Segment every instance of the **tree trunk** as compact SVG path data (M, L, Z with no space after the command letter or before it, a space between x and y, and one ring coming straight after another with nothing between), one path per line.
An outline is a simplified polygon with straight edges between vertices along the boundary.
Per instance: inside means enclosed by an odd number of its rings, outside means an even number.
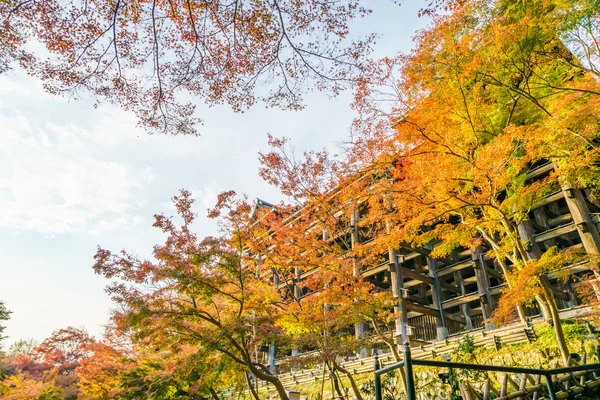
M274 385L279 395L281 400L289 400L288 394L280 380L276 375L268 374L258 369L254 364L250 365L250 369L256 378L266 381Z
M209 390L214 400L220 400L220 398L216 392L211 386L209 389Z
M536 295L535 297L536 301L540 307L545 322L551 323L551 319L553 318L551 307L549 304L551 302L547 297L547 296Z
M563 331L558 308L552 294L552 290L550 284L546 276L541 276L539 280L548 301L548 304L552 318L552 324L557 341L558 346L562 357L564 366L568 368L568 361L570 353L568 347Z
M557 305L554 298L551 286L546 275L538 276L538 282L544 291L545 299L542 299L541 296L535 296L541 306L547 306L546 312L551 319L558 345L565 367L568 366L569 351L565 338ZM533 233L533 228L530 221L524 221L519 223L517 229L518 237L525 242L529 244L529 248L525 249L520 241L516 240L517 245L520 249L520 253L526 255L522 258L525 262L538 260L542 255L541 250L535 241Z
M527 323L526 315L523 307L520 303L516 308L519 319L523 324ZM505 276L507 276L508 272L508 268L505 262L497 255L495 257L498 264L501 268ZM508 287L512 287L508 281L505 281Z
M337 375L335 373L335 368L331 365L328 362L328 366L330 370L330 377L335 391L340 398L345 398L344 394L341 391L339 384Z
M245 376L247 385L252 396L255 400L260 400L257 392L253 385L248 372L245 372L244 374Z
M333 364L334 368L339 371L346 375L346 376L349 380L355 396L357 400L363 400L363 398L357 385L352 375L352 373L344 368L336 362L334 360Z
M391 351L393 355L394 359L396 363L403 361L398 350L398 346L395 342L393 338L388 338L381 330L374 319L372 319L373 326L380 339L386 344ZM405 394L407 389L406 377L404 367L399 368L400 377L397 387L398 391L404 390Z

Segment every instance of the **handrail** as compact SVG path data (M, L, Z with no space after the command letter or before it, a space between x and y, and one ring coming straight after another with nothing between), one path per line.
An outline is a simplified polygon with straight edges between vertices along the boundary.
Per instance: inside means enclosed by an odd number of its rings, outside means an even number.
M552 369L540 369L516 367L500 366L480 364L474 364L453 362L426 360L412 360L413 365L448 368L466 369L495 372L518 373L524 373L536 375L553 375L576 372L584 370L593 371L600 370L600 363L574 366Z
M550 369L528 368L464 363L456 362L412 359L409 342L404 343L404 353L405 359L397 363L381 368L379 366L378 354L375 354L374 363L374 368L375 400L381 400L381 375L385 374L394 370L405 367L407 395L408 400L416 400L416 394L412 369L412 365L435 367L453 369L465 369L482 371L537 375L544 376L550 400L557 400L556 393L553 382L552 377L561 374L568 374L581 371L600 371L600 363L573 366Z

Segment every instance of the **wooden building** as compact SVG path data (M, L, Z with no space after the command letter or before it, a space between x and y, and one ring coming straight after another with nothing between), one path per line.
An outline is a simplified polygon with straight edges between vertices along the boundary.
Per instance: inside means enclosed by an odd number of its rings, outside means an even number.
M412 344L441 341L452 335L477 329L489 331L497 328L489 320L505 287L503 267L486 255L488 249L481 247L473 251L469 249L456 249L451 256L441 259L432 258L429 254L436 245L432 244L430 248L414 249L404 248L391 250L381 260L380 264L362 266L359 271L361 277L382 290L393 290L395 297L403 299L398 305L402 312L394 327L398 339L405 333ZM538 258L549 247L556 246L561 250L579 248L590 254L600 254L600 208L598 203L589 200L585 190L563 187L533 207L527 220L520 224L519 231L522 240L529 243L528 251ZM558 274L548 275L560 311L581 306L581 300L577 297L575 289L583 276L592 273L587 263L569 266L569 280L559 279ZM358 211L352 218L350 232L352 245L362 244L370 239L360 234L361 220ZM532 169L527 176L528 183L544 178L554 170L553 164L549 162ZM541 311L536 306L524 307L525 317L533 318L540 315ZM367 334L373 327L365 322L354 327L354 334ZM312 272L298 271L298 283ZM300 289L296 288L298 296L302 297Z

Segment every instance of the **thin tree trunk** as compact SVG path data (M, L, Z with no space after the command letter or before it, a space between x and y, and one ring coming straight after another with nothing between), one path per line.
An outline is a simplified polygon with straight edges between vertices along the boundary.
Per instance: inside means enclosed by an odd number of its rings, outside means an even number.
M256 378L266 381L274 385L276 389L281 400L289 400L289 397L285 388L278 377L269 373L269 374L262 371L253 364L251 364L250 367L251 371Z
M522 324L523 323L527 323L526 315L523 306L520 304L516 306L518 316ZM497 255L495 257L497 262L500 266L505 276L507 276L508 272L508 268L505 262ZM509 288L511 286L509 282L505 281Z
M335 391L340 398L345 398L345 397L341 391L338 380L337 376L336 376L334 367L328 363L327 362L327 366L329 367L330 372L330 376L333 387Z
M221 400L216 391L211 387L209 387L209 390L214 400Z
M363 400L363 398L357 385L352 375L352 373L344 368L336 362L334 360L333 364L334 368L346 375L346 376L349 380L355 396L357 400Z
M394 357L395 363L397 363L403 360L398 351L398 347L393 338L389 339L381 330L373 318L372 321L375 331L383 342L386 344L391 351ZM405 394L407 389L407 385L405 371L404 367L399 368L400 378L398 381L397 387L398 391L404 390Z
M257 392L253 385L248 372L245 372L244 374L245 376L247 385L252 396L255 400L260 400Z
M568 367L568 360L570 354L563 330L558 308L552 294L550 284L546 276L541 276L539 280L548 301L549 308L552 316L552 324L560 352L563 359L563 363L565 367Z
M540 307L542 314L543 317L545 322L550 323L553 317L552 312L550 304L549 306L550 301L547 296L536 295L535 297L536 301Z
M325 382L326 370L326 365L327 364L323 363L323 370L322 381L321 388L320 399L323 399L324 386Z

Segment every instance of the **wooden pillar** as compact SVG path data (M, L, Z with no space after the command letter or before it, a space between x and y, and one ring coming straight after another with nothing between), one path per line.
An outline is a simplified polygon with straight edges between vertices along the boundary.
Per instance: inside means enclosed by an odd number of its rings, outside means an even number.
M433 307L439 309L439 316L436 317L437 333L437 339L441 341L445 339L448 335L448 328L447 330L442 304L441 293L442 295L441 287L437 273L435 261L432 257L427 256L427 262L428 266L429 274L434 280L434 282L431 286L432 293Z
M301 272L300 268L296 267L295 267L294 271L295 275L294 284L293 288L294 290L293 296L297 299L298 299L302 296L302 292L300 287L299 286Z
M475 272L478 291L480 298L480 302L482 309L482 315L485 325L485 330L490 330L495 329L495 325L488 321L490 320L493 307L493 300L489 290L490 283L488 274L486 270L486 266L481 246L480 246L472 252L472 258L475 264Z
M546 212L545 213L546 206L542 206L537 208L533 210L534 216L537 223L543 230L544 231L551 229ZM556 245L556 241L553 237L553 239L548 240L548 245L550 246L554 246Z
M467 303L464 303L459 306L466 322L465 330L472 330L473 326L471 318L469 314L469 307ZM458 286L461 292L461 295L466 295L466 292L460 271L455 271L453 275L455 285Z
M274 343L269 343L268 361L269 370L271 373L275 373L276 350L276 346Z
M361 321L355 324L355 335L357 339L361 338L363 336L367 329L367 325L365 322ZM368 356L368 349L365 347L361 347L358 354L358 357L362 359Z
M355 335L357 339L361 338L367 330L367 325L364 321L360 321L355 324ZM356 277L360 277L360 266L358 260L355 258L353 261L353 275ZM368 351L366 347L361 347L358 354L358 358L364 358L368 356ZM353 244L354 246L354 239Z
M593 222L590 215L589 209L585 201L582 191L577 189L571 188L567 185L563 185L562 188L566 203L569 209L585 250L589 254L595 255L600 254L600 235L597 227ZM600 299L600 274L596 269L592 269L595 279L591 282L592 288L598 299Z
M360 211L356 210L352 213L351 220L351 225L352 229L351 234L351 246L353 249L355 245L359 243L358 223L359 221L359 212Z
M406 341L408 341L408 334L407 329L408 323L407 319L406 302L405 296L403 294L404 291L402 273L399 260L395 250L389 249L389 255L390 271L391 277L392 289L394 297L398 299L398 302L394 308L395 312L400 316L395 320L396 332L396 338L400 339L397 340L398 350L402 352L402 344Z
M418 297L422 299L424 304L428 304L426 291L427 293L427 285L424 281L423 283L419 284L417 288L418 293ZM422 263L422 259L420 255L414 259L415 271L419 273L424 274L424 269Z
M567 185L563 185L562 188L565 199L566 202L575 224L583 245L588 254L600 254L600 235L597 227L593 222L591 218L589 209L586 203L585 199L581 190L572 188Z

